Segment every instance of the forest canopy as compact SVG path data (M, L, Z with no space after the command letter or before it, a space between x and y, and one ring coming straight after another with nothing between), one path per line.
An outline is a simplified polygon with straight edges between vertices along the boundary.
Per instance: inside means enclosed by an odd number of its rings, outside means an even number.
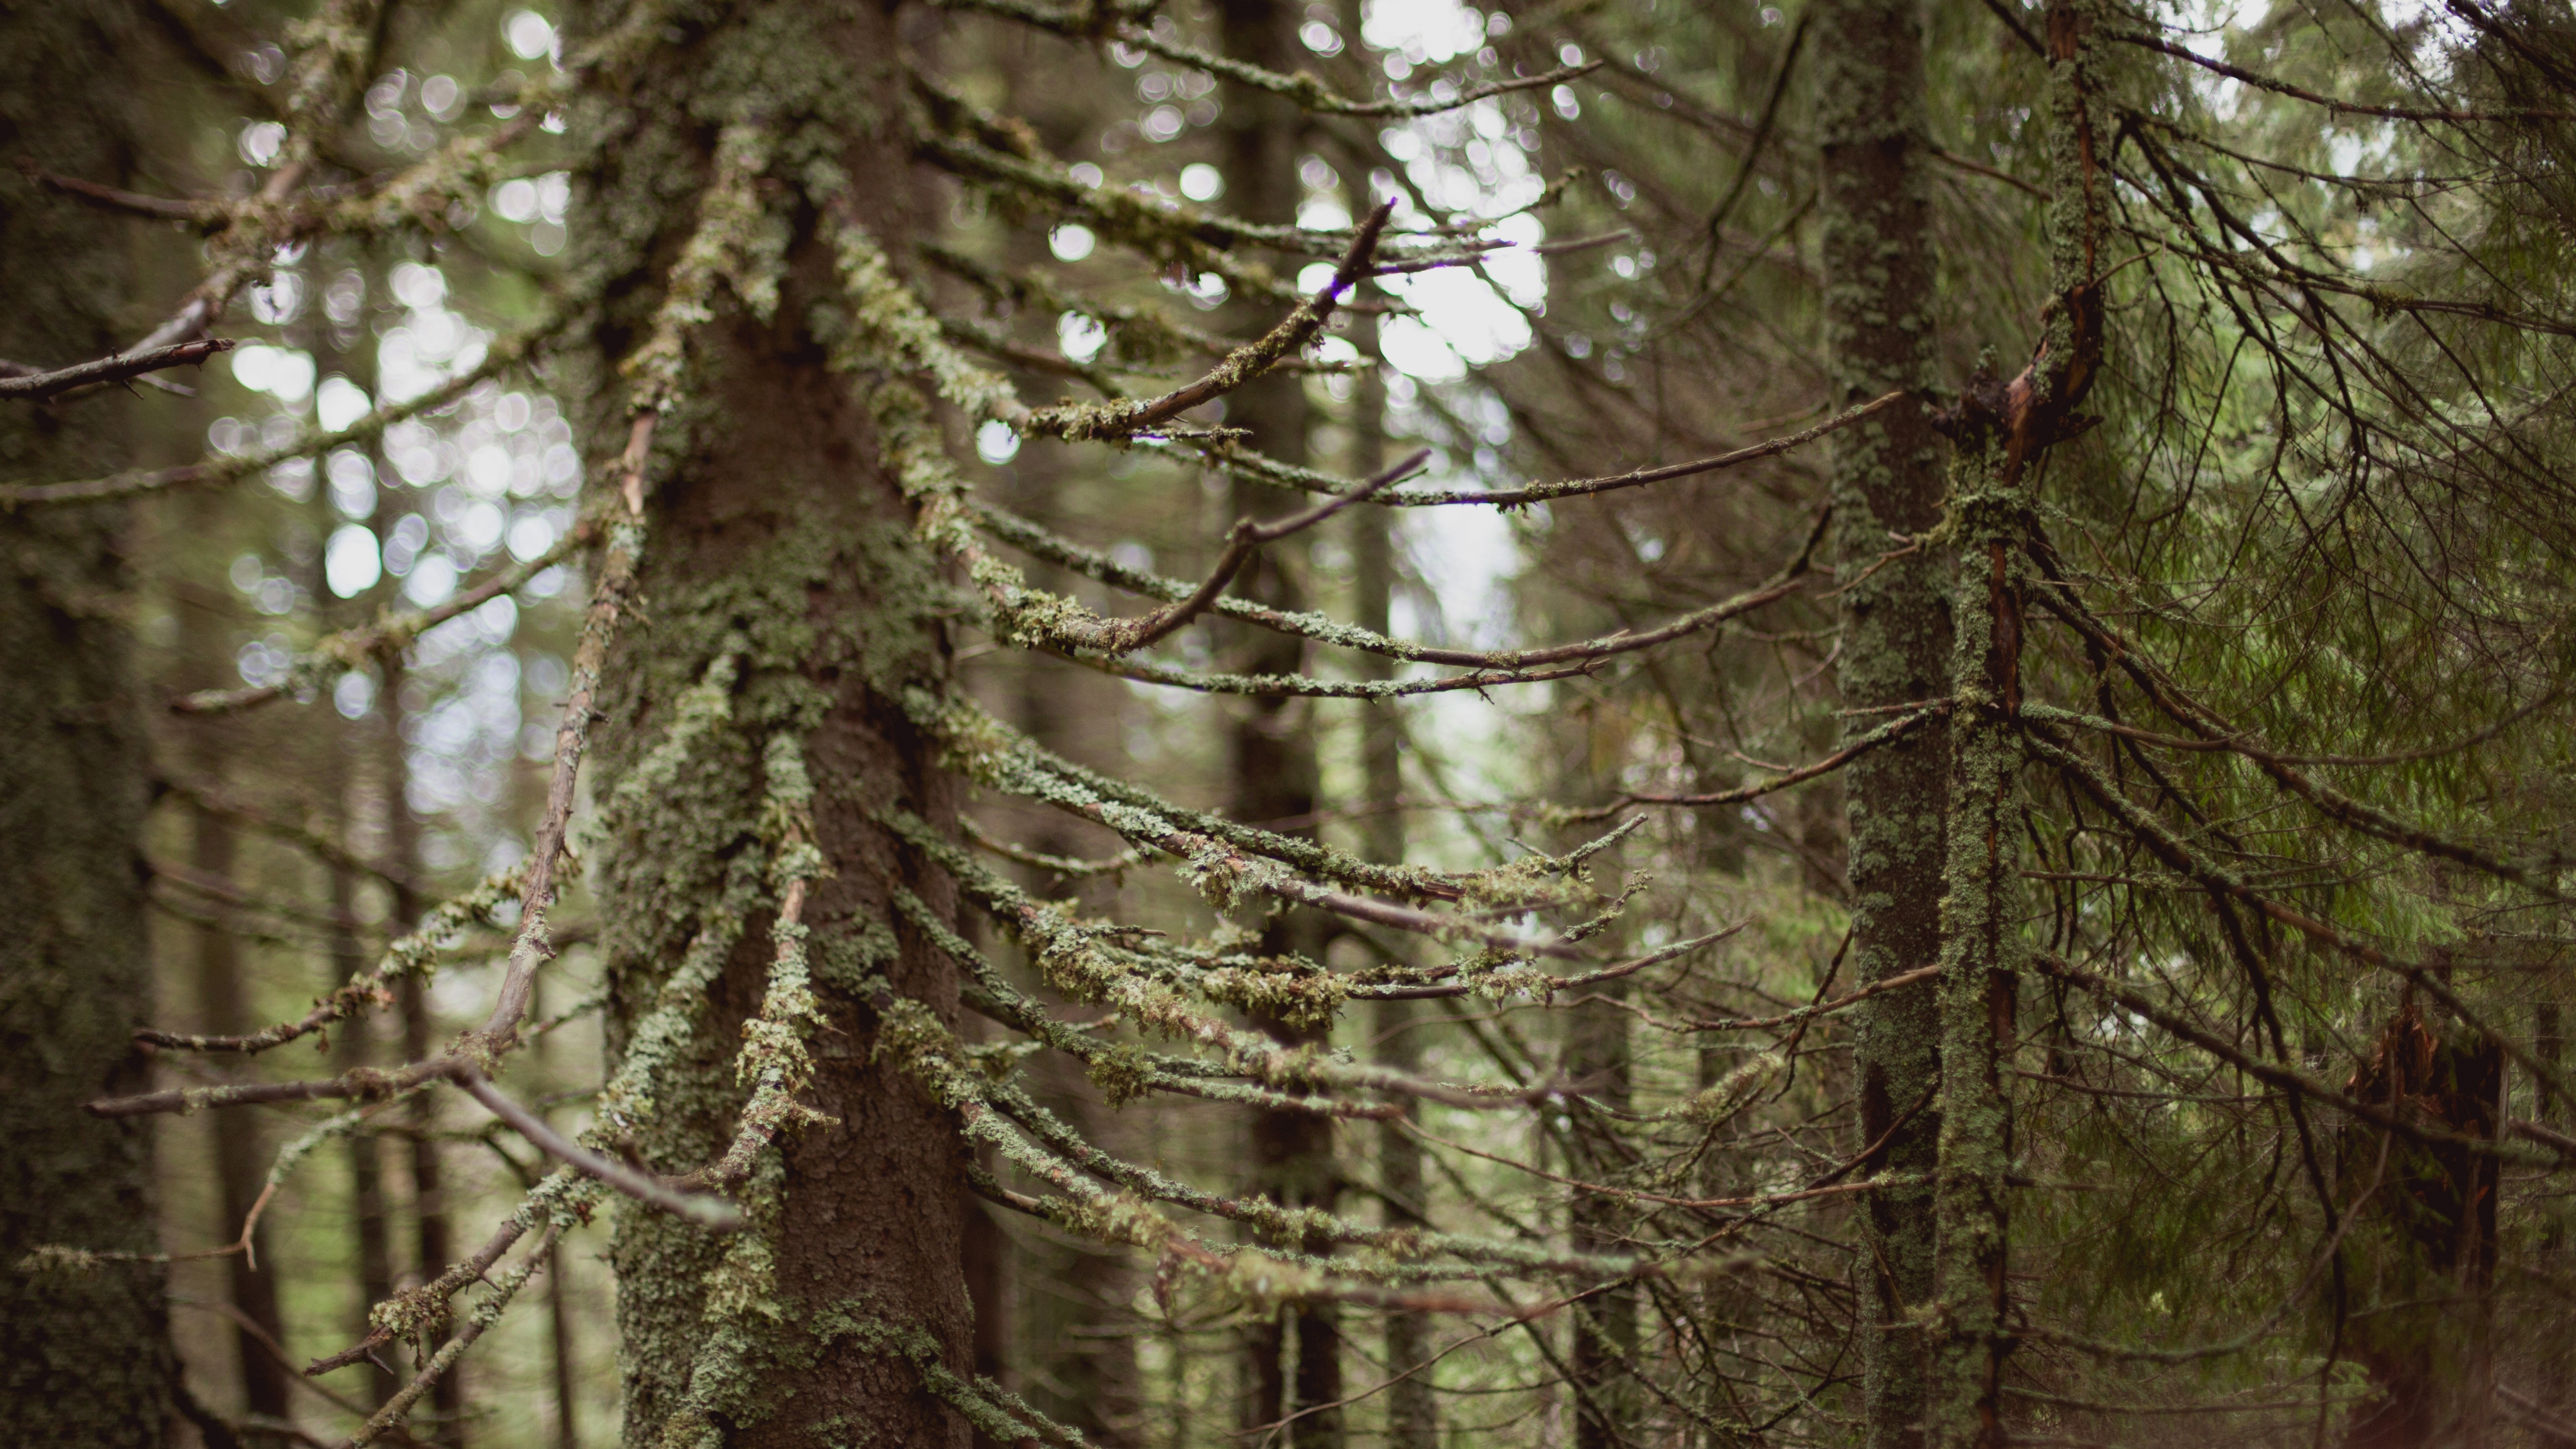
M67 0L0 12L0 855L20 900L0 978L0 1420L48 1446L1363 1446L2576 1445L2576 1115L2567 1057L2576 665L2576 19L2563 4L2084 0L1209 0Z

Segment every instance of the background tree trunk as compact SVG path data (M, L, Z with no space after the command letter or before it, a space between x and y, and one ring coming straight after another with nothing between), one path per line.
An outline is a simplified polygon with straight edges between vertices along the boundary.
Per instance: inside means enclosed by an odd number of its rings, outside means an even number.
M1239 702L1230 735L1230 815L1249 824L1310 821L1319 803L1319 778L1311 705L1294 698L1254 698ZM1246 1427L1265 1425L1342 1398L1339 1311L1329 1302L1281 1307L1275 1317L1248 1330ZM1300 188L1296 170L1304 134L1304 114L1284 97L1240 88L1225 95L1222 126L1233 212L1261 224L1294 222ZM1331 1119L1315 1113L1257 1112L1250 1135L1252 1187L1288 1206L1334 1209L1340 1190ZM1226 423L1251 431L1250 446L1282 462L1306 463L1310 412L1301 374L1280 373L1255 381L1228 398ZM1283 0L1224 0L1218 15L1224 54L1283 74L1296 70L1306 56L1295 35L1304 12ZM1241 571L1234 591L1276 609L1307 608L1296 562L1299 539L1267 548ZM1231 667L1250 674L1298 673L1305 651L1296 636L1238 627L1224 632ZM1297 954L1320 963L1332 932L1312 911L1291 911L1274 918L1260 945L1264 955ZM1289 1445L1309 1449L1341 1443L1342 1413L1328 1409L1297 1417L1286 1432ZM1258 517L1281 512L1278 490L1237 479L1230 494L1233 517ZM1320 1041L1326 1033L1256 1015L1256 1023L1283 1044ZM1275 322L1276 307L1248 303L1237 310L1236 329L1250 336ZM1306 822L1291 831L1312 836L1315 826ZM1326 1243L1312 1242L1304 1250L1326 1252Z
M140 850L150 768L125 614L124 508L108 505L0 517L0 866L17 904L0 942L0 1421L19 1442L106 1449L161 1444L178 1386L159 1267L114 1264L81 1269L25 1263L38 1247L156 1252L149 1125L84 1116L82 1101L143 1086L145 1061L129 1039L153 1004ZM134 169L134 79L157 56L129 6L103 1L0 9L0 152L114 184ZM12 164L0 181L0 359L51 368L102 356L150 323L114 310L134 292L125 222L42 193ZM91 475L125 462L131 431L116 424L124 400L105 392L44 407L13 401L0 410L0 477L14 482Z

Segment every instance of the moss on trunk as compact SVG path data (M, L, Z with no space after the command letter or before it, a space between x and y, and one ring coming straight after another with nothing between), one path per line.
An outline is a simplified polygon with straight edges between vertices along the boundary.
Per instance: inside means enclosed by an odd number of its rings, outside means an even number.
M964 1148L947 1114L874 1052L882 1009L903 997L954 1023L954 965L893 921L886 898L899 884L947 911L946 878L918 878L876 813L897 807L944 826L958 793L899 704L905 689L937 686L948 666L939 618L951 597L914 528L872 397L902 386L847 349L842 295L813 195L838 193L889 254L906 253L915 189L896 137L898 15L874 3L735 6L707 28L676 31L581 121L599 146L582 175L592 228L578 263L613 299L593 335L592 438L623 439L625 393L605 372L640 346L672 283L666 269L695 229L740 263L730 294L707 288L706 319L689 332L675 404L656 436L637 616L606 670L599 780L606 839L598 855L619 1089L605 1128L665 1172L701 1170L725 1152L754 1085L736 1057L749 1050L810 1052L811 1082L794 1096L823 1116L758 1152L740 1193L753 1227L727 1239L648 1210L622 1206L614 1247L629 1445L968 1444L967 1422L925 1386L926 1372L972 1378L971 1311L960 1268ZM697 201L717 169L720 132L749 184ZM800 926L776 928L793 873L806 874Z
M1893 390L1924 388L1934 380L1934 256L1928 198L1923 21L1918 0L1829 0L1813 13L1827 339L1836 407L1851 407ZM1945 695L1952 638L1944 554L1928 549L1890 559L1898 535L1922 535L1938 525L1943 494L1942 445L1920 400L1909 398L1836 435L1832 463L1844 632L1838 677L1848 740L1884 724L1887 708ZM1902 741L1858 758L1845 774L1853 972L1864 985L1933 963L1940 951L1939 906L1950 746L1947 722L1931 720ZM1870 1194L1860 1216L1874 1266L1868 1311L1875 1328L1862 1334L1864 1442L1876 1449L1920 1444L1924 1393L1922 1342L1908 1315L1931 1297L1934 1227L1929 1184L1890 1187ZM1940 1066L1935 993L1924 985L1874 996L1855 1015L1861 1144L1884 1142L1866 1169L1876 1176L1930 1173L1942 1122L1933 1096Z
M130 1040L152 1003L140 854L150 759L135 698L121 507L0 513L0 870L14 897L9 930L0 933L0 1418L13 1442L95 1449L163 1443L176 1380L159 1268L128 1264L75 1266L56 1256L28 1261L43 1248L149 1253L158 1249L150 1190L151 1130L143 1120L103 1121L79 1112L84 1100L141 1088L145 1064ZM0 9L0 150L72 174L120 184L132 169L132 79L153 55L128 5L97 0ZM0 358L52 368L105 355L141 320L109 311L134 290L126 223L40 191L12 165L0 180ZM0 478L15 482L98 475L125 461L132 429L117 422L128 401L112 390L50 406L0 405Z

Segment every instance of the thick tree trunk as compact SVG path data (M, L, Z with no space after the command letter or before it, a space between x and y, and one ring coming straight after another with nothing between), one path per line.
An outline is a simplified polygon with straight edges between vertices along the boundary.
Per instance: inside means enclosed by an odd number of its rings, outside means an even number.
M939 620L948 600L859 389L880 382L832 373L814 319L842 310L828 239L787 187L838 172L851 206L890 257L908 255L912 185L899 144L900 38L889 6L775 1L737 6L702 30L674 33L577 121L601 145L581 174L587 224L578 267L607 281L610 305L593 338L600 383L588 401L590 435L607 454L625 437L624 390L609 371L643 341L668 282L663 268L702 218L691 200L711 177L717 123L761 128L779 187L757 189L786 233L775 313L753 316L720 287L690 343L694 360L654 448L637 616L605 670L597 791L609 801L672 727L681 701L720 657L735 661L723 708L671 774L615 809L596 880L607 930L613 1056L648 1079L651 1109L632 1130L632 1147L658 1171L704 1169L725 1150L748 1090L734 1071L745 1021L761 1009L778 947L770 867L782 836L765 802L793 750L811 787L809 828L824 869L803 897L816 1075L799 1100L831 1120L784 1133L739 1189L752 1227L727 1239L646 1209L621 1204L612 1256L618 1275L627 1443L747 1446L844 1442L965 1449L967 1421L932 1395L920 1365L971 1376L971 1309L960 1269L965 1152L952 1120L893 1063L874 1060L883 1004L906 998L953 1025L958 1004L954 964L895 925L888 891L901 884L945 912L954 890L913 866L877 813L900 808L948 829L958 792L901 706L903 690L937 686L948 666ZM689 1018L677 1041L636 1036L699 937L739 931L672 1003Z
M1272 1424L1295 1414L1286 1441L1297 1449L1339 1445L1344 1431L1339 1409L1304 1412L1342 1399L1339 1312L1330 1303L1287 1307L1247 1332L1247 1427ZM1254 699L1240 703L1230 738L1230 811L1249 824L1312 819L1320 790L1309 704L1292 698ZM1240 87L1226 95L1223 134L1230 207L1240 216L1265 224L1294 222L1299 191L1296 169L1303 136L1302 114L1287 99ZM1331 1119L1314 1114L1269 1111L1256 1114L1250 1137L1253 1188L1290 1206L1333 1209L1340 1187ZM1278 373L1247 385L1228 400L1227 423L1251 431L1251 446L1281 461L1303 465L1308 457L1309 408L1300 375ZM1225 54L1284 73L1298 69L1303 53L1295 34L1304 11L1285 0L1224 0L1218 11ZM1239 574L1236 592L1278 609L1305 608L1291 540L1267 550ZM1231 666L1253 674L1297 673L1304 653L1295 636L1238 628L1227 633ZM1331 932L1314 912L1290 912L1276 919L1261 943L1265 954L1298 954L1320 962ZM1277 490L1238 480L1231 491L1235 517L1278 513ZM1283 1044L1321 1041L1326 1032L1267 1018L1257 1023ZM1275 308L1238 308L1238 325L1256 332L1275 323ZM1329 1245L1313 1241L1304 1249L1323 1253Z
M1837 408L1934 381L1934 255L1926 184L1923 25L1919 0L1827 0L1813 16L1828 348ZM1943 494L1942 447L1921 402L1907 399L1836 435L1832 458L1844 631L1838 682L1850 737L1882 725L1887 708L1946 694L1952 634L1942 561L1929 551L1880 563L1899 544L1893 535L1926 533L1939 521ZM1937 721L1857 761L1845 772L1852 913L1849 957L1862 984L1930 964L1937 958L1949 738ZM1934 1225L1928 1185L1874 1191L1860 1214L1869 1253L1868 1327L1862 1334L1865 1442L1874 1449L1920 1444L1924 1393L1923 1342L1906 1315L1931 1297ZM1941 1123L1931 1099L1939 1073L1937 1002L1927 986L1874 996L1855 1013L1863 1144L1886 1141L1865 1169L1873 1175L1929 1173Z
M0 516L0 858L14 906L0 945L0 1422L13 1442L104 1449L162 1444L177 1382L159 1267L27 1263L40 1247L150 1253L159 1248L150 1189L151 1131L144 1120L102 1121L80 1113L84 1100L142 1088L145 1063L129 1039L152 1005L140 848L150 757L137 709L120 546L125 510L109 506ZM151 46L130 6L102 1L0 8L0 155L36 157L58 171L122 184L133 161L132 95ZM123 222L40 192L11 165L0 181L0 358L46 368L110 353L135 320L108 311L134 292ZM95 476L126 462L125 399L111 391L45 408L13 401L0 410L0 477L12 482Z

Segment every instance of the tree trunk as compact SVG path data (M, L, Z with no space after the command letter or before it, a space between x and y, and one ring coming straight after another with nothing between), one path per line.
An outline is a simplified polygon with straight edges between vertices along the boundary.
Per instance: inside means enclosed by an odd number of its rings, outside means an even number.
M351 1132L345 1144L351 1176L351 1242L360 1292L355 1323L350 1325L356 1338L366 1336L371 1308L393 1293L392 1252L380 1138L370 1131ZM343 924L334 926L323 991L335 990L372 966L355 932ZM370 1065L372 1056L367 1020L345 1022L330 1036L333 1071L344 1072ZM358 881L354 870L332 866L329 877L329 900L336 919L346 923L356 906ZM346 770L332 768L332 821L340 839L350 838ZM382 1365L369 1363L362 1398L371 1405L379 1405L399 1388L394 1376ZM378 707L390 716L397 706L392 698L382 698ZM346 758L336 739L330 757L336 762ZM389 809L404 809L397 797L388 801ZM396 931L408 924L397 919Z
M405 1113L414 1215L413 1270L418 1282L432 1281L453 1262L455 1246L446 1194L443 1150L436 1137L441 1096L431 1093L414 1098ZM381 755L386 789L387 853L394 868L408 875L419 867L420 828L408 799L409 759L402 729L404 669L396 661L383 668ZM465 1364L459 1360L432 1384L427 1421L416 1433L433 1443L460 1449L464 1442ZM428 1060L440 1043L422 980L406 975L394 987L405 1061ZM411 889L396 888L393 913L396 931L407 932L417 923L426 906ZM424 1360L444 1337L443 1327L436 1325L423 1336Z
M287 1370L269 1345L285 1342L275 1275L275 1259L264 1220L251 1235L251 1252L226 1259L229 1297L242 1318L234 1330L244 1407L252 1414L284 1419L289 1413ZM260 1027L244 982L239 942L219 915L217 922L196 927L196 981L204 1030L220 1035L240 1035ZM268 1167L257 1114L236 1111L213 1113L222 1230L228 1239L244 1225L265 1183ZM227 881L236 873L238 840L231 822L200 809L192 820L191 867L206 876ZM228 652L217 639L205 652L189 651L198 659L222 660ZM213 779L216 771L200 769L200 774Z
M1432 1378L1429 1314L1398 1310L1385 1315L1385 1365L1395 1380L1386 1393L1387 1449L1433 1449L1438 1440L1438 1413ZM1402 861L1406 851L1405 817L1398 804L1402 796L1401 727L1396 704L1382 701L1362 705L1362 751L1366 801L1374 811L1364 828L1368 857L1381 862ZM1355 599L1354 621L1363 628L1390 635L1396 560L1394 514L1372 507L1353 510L1351 528ZM1389 1121L1378 1128L1378 1183L1388 1226L1428 1226L1422 1146L1401 1122ZM1385 384L1381 364L1364 369L1355 383L1352 476L1371 477L1385 465ZM1422 1065L1424 1012L1414 1001L1387 1000L1375 1004L1371 1021L1381 1063L1397 1072L1416 1073ZM1352 339L1364 359L1377 359L1376 319L1359 313L1352 322ZM1363 654L1357 660L1362 678L1393 678L1394 660ZM1407 1121L1419 1119L1419 1103L1405 1098L1400 1106Z
M1920 0L1827 0L1814 16L1827 341L1836 407L1854 406L1892 390L1923 388L1934 380L1933 253L1924 165L1927 130ZM1848 738L1885 724L1887 708L1946 694L1952 631L1941 560L1929 551L1881 563L1902 534L1923 534L1939 521L1943 494L1942 447L1921 402L1910 398L1835 436L1832 464L1844 630L1838 679ZM1936 960L1950 740L1937 720L1855 761L1845 773L1853 967L1864 985ZM1923 1345L1907 1314L1931 1298L1935 1227L1928 1185L1873 1191L1861 1212L1871 1290L1862 1334L1864 1440L1873 1449L1897 1449L1922 1443ZM1862 1145L1885 1141L1864 1170L1873 1175L1929 1173L1941 1126L1932 1098L1939 1071L1937 1007L1933 990L1920 986L1873 997L1854 1012Z
M1029 1395L1044 1413L1106 1449L1137 1445L1146 1414L1135 1332L1142 1324L1128 1308L1138 1283L1127 1247L1063 1234L1023 1260L1031 1280L1027 1288ZM1016 717L1030 737L1051 752L1099 770L1124 764L1120 725L1125 686L1113 679L1033 655L1018 659ZM1069 1128L1108 1153L1137 1158L1132 1119L1103 1108L1078 1063L1049 1055L1032 1064L1038 1080L1049 1086L1051 1107ZM1015 463L1016 503L1023 514L1053 528L1063 521L1058 492L1067 479L1061 449L1024 449ZM1080 858L1097 841L1060 810L1044 809L1032 820L1026 843L1043 854ZM1021 881L1036 897L1061 899L1082 897L1081 883L1062 881L1045 868L1026 867ZM1060 569L1038 562L1028 572L1034 587L1070 593L1073 581ZM986 1215L995 1210L978 1201L969 1208L995 1238L997 1261L1003 1236ZM1115 891L1103 889L1086 903L1093 913L1112 904Z
M665 268L702 216L686 204L714 170L716 121L760 127L773 150L749 232L781 243L776 307L753 314L718 286L652 453L637 613L604 670L597 794L607 802L668 736L681 703L720 657L736 661L722 716L696 735L680 768L612 808L594 879L606 928L612 1060L648 1081L650 1104L626 1144L660 1172L699 1171L724 1152L748 1092L734 1070L744 1023L762 1008L779 942L768 879L780 836L763 796L787 797L782 760L801 755L819 864L801 903L814 1012L812 1083L798 1099L830 1120L782 1133L737 1191L752 1226L731 1238L621 1203L615 1237L627 1443L748 1446L850 1442L966 1449L968 1422L929 1391L923 1368L971 1376L971 1309L961 1270L965 1151L953 1121L893 1063L874 1060L884 1007L904 998L953 1026L958 1005L954 964L894 923L888 891L901 884L946 914L954 889L913 864L876 812L899 808L951 829L959 791L901 705L905 689L939 689L948 661L939 619L951 597L914 529L885 437L813 322L847 312L822 223L789 189L838 173L852 214L891 258L908 256L914 203L898 118L901 38L891 6L771 2L737 6L702 30L672 33L575 123L601 144L579 175L590 220L576 268L608 281L586 420L597 467L627 434L626 391L610 370L642 344L670 281ZM673 992L688 1024L675 1040L637 1036L676 971L704 963L710 978ZM906 388L879 375L857 379L860 388ZM720 945L690 961L702 928Z
M1570 1110L1569 1168L1573 1175L1595 1182L1611 1180L1625 1166L1614 1136L1616 1124L1591 1110L1590 1103L1625 1115L1632 1105L1634 1064L1628 1034L1629 1015L1613 1002L1625 998L1628 981L1615 980L1589 990L1610 1000L1587 1001L1572 1008L1567 1019L1563 1072L1584 1101ZM1617 1449L1636 1442L1639 1390L1631 1378L1639 1343L1639 1295L1634 1285L1620 1285L1582 1299L1571 1310L1570 1378L1574 1399L1576 1449ZM1569 1207L1571 1247L1580 1252L1615 1255L1627 1250L1631 1214L1617 1197L1576 1190ZM1621 874L1616 847L1597 859L1593 868L1600 877L1616 882Z
M1339 1312L1333 1304L1289 1305L1247 1332L1247 1427L1274 1424L1295 1414L1285 1439L1295 1449L1321 1449L1343 1441L1341 1411L1318 1408L1342 1399ZM1311 820L1319 802L1311 704L1294 698L1252 698L1241 701L1230 738L1230 813L1246 823ZM1230 208L1238 215L1260 224L1294 222L1300 186L1296 170L1304 131L1302 113L1285 98L1243 87L1226 94L1223 133ZM1253 1188L1287 1205L1332 1210L1340 1197L1331 1119L1316 1114L1268 1111L1257 1113L1250 1136ZM1251 447L1291 465L1307 462L1309 411L1302 377L1291 372L1255 380L1227 400L1227 424L1251 431ZM1219 10L1223 53L1285 74L1304 60L1295 33L1304 11L1284 0L1223 0ZM1305 608L1292 539L1266 550L1238 574L1237 593L1283 611ZM1254 675L1299 672L1305 652L1295 636L1239 627L1225 632L1233 667ZM1298 954L1320 962L1331 935L1327 924L1310 911L1279 915L1263 935L1264 955ZM1238 479L1230 493L1236 518L1280 512L1277 490ZM1329 1032L1257 1017L1257 1024L1285 1045L1322 1041ZM1235 313L1241 329L1256 332L1276 323L1275 307L1247 305ZM1307 1252L1324 1253L1330 1246L1320 1240L1302 1245ZM1303 823L1291 833L1313 834L1314 826Z
M1939 983L1941 1133L1933 1182L1937 1240L1927 1324L1926 1442L1942 1449L1988 1449L2003 1442L2000 1390L2009 1221L2006 1182L2012 1149L2011 1099L2002 1082L2002 1053L2013 1032L2019 954L2018 862L2010 795L2022 754L2012 721L2019 708L2020 590L2015 566L2022 522L2019 501L2006 486L2001 438L1971 422L1958 433L1953 507L1963 522L1956 598L1959 618L1950 692L1955 701Z
M162 1444L178 1381L158 1266L28 1264L39 1247L145 1253L159 1250L150 1184L151 1130L144 1120L100 1121L79 1112L84 1100L143 1088L146 1062L130 1041L153 1002L140 850L150 769L128 634L121 506L0 514L0 854L15 906L0 940L0 1419L15 1442L103 1449ZM152 47L129 5L101 2L0 8L0 152L98 181L123 185L133 163L132 95ZM112 352L129 320L107 312L135 290L123 222L39 191L12 165L0 181L0 356L33 367L59 367ZM111 390L46 408L17 401L0 410L0 477L12 482L96 476L126 462L128 400Z

